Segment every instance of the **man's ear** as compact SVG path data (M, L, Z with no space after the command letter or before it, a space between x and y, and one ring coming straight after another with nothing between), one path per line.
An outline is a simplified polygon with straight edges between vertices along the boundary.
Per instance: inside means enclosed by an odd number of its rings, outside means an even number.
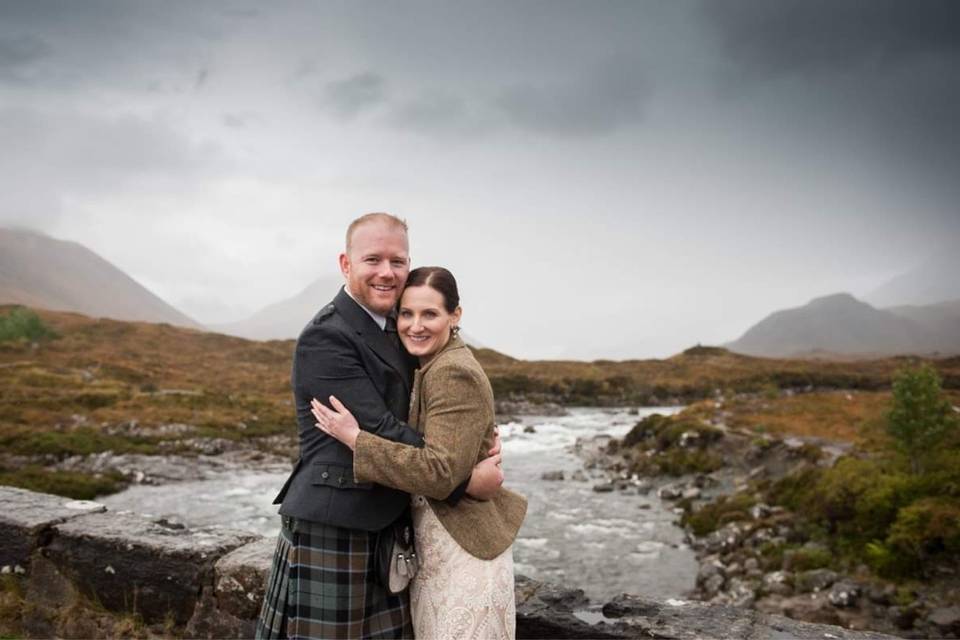
M349 277L349 269L350 265L348 256L344 253L340 253L338 258L339 266L342 273L344 277Z

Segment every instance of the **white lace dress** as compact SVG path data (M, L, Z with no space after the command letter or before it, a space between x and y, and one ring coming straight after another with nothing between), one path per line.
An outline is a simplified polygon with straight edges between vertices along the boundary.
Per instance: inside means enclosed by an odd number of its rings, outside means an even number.
M515 636L515 603L512 546L493 560L481 560L469 554L451 537L422 496L413 496L412 505L416 545L420 563L419 571L409 586L415 637L419 640L469 640L482 639L513 640Z

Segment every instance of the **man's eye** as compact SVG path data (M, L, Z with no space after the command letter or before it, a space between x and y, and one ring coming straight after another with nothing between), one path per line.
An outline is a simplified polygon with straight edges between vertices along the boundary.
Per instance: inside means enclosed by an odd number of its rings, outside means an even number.
M364 259L364 263L365 262L369 264L375 264L380 261L377 258L373 257L369 257Z
M392 260L392 265L396 267L402 267L406 265L406 261L400 260Z

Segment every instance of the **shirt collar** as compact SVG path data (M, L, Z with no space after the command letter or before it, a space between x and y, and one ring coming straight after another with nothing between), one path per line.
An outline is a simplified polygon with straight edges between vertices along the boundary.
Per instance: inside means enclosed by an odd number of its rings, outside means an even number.
M348 296L356 302L377 324L381 330L385 330L386 322L386 316L381 315L374 312L358 301L346 285L344 289Z

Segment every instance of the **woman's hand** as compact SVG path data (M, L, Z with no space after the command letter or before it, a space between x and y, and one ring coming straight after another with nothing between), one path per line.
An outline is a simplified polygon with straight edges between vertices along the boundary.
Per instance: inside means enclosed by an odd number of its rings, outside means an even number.
M354 417L344 405L335 396L330 396L329 401L335 410L328 408L315 399L311 401L312 412L317 420L316 427L354 450L360 430L359 425Z

